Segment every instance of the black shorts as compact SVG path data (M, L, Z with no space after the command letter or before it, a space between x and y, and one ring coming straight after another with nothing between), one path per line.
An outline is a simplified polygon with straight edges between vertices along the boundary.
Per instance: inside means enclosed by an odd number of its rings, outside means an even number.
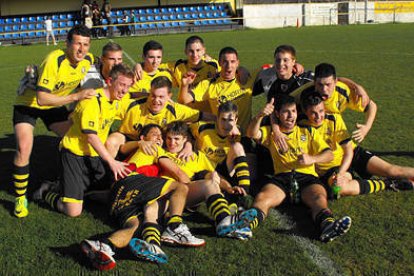
M283 190L286 195L286 200L290 201L291 200L290 196L291 184L292 171L288 173L282 173L272 176L268 176L267 179L267 183L270 183L275 185L281 189ZM299 193L306 187L314 184L318 184L324 186L321 180L313 175L300 173L299 172L295 172L295 177L299 185Z
M354 150L354 154L351 165L350 167L352 171L356 172L362 179L368 179L372 177L372 174L367 171L367 166L370 159L375 155L367 150L363 149L364 148L357 146Z
M132 175L120 180L115 183L111 190L110 201L111 206L110 209L110 216L122 226L131 218L136 217L142 213L145 206L155 201L163 195L173 181L174 180L154 177L147 177L138 173L137 175Z
M54 123L60 122L67 121L70 113L65 106L48 109L41 109L20 105L15 105L13 113L13 125L21 123L29 123L34 127L38 118L40 118L43 122L50 132L50 125Z
M113 183L113 176L111 171L106 164L100 157L80 156L76 155L65 149L61 149L61 153L62 171L61 175L62 193L62 202L82 203L85 191L89 190L101 190L110 189L111 183Z

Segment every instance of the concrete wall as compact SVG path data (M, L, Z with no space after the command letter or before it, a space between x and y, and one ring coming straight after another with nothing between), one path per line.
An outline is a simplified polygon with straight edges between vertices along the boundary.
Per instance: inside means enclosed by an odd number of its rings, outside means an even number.
M334 25L338 24L338 15L345 16L350 24L361 23L368 21L379 23L394 22L414 22L414 2L368 2L366 8L364 2L348 2L349 8L347 13L338 13L338 3L323 3L283 4L243 5L244 23L245 27L258 28L270 28L303 25L311 26L312 25Z

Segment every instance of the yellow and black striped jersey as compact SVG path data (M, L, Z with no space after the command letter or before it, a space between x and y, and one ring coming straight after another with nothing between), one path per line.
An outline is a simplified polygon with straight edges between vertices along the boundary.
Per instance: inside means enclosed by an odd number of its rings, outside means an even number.
M353 143L344 121L340 114L326 114L323 123L319 126L314 129L320 134L322 138L330 147L332 151L334 156L333 160L327 163L319 163L316 165L317 171L319 175L323 175L327 171L332 168L337 167L341 165L344 153L342 146L340 146L349 142ZM309 126L309 122L305 120L303 123Z
M193 156L189 161L185 161L177 157L178 153L174 153L166 152L166 156L176 163L181 170L191 179L193 178L195 174L201 172L206 171L210 172L214 171L213 165L211 163L207 157L203 152L199 151L198 152L194 152Z
M152 124L156 124L163 127L172 122L181 120L187 122L195 122L199 120L201 116L201 112L181 104L168 102L164 108L159 113L155 114L148 109L147 98L143 98L131 102L127 110L121 125L119 131L131 139L135 140L139 140L138 134L145 125Z
M364 112L366 108L362 104L362 98L358 97L355 92L348 87L345 83L338 81L337 82L335 89L330 97L324 101L325 108L327 113L331 113L332 114L337 113L341 113L348 108L360 112ZM300 96L302 92L306 90L311 89L315 90L314 84L310 83L304 85L293 92L292 92L291 96L295 97L296 102L299 103L300 101Z
M73 123L69 130L62 139L61 144L62 147L79 156L98 156L98 154L88 141L87 134L96 134L102 143L105 143L109 133L110 128L115 118L121 110L120 101L115 100L111 102L106 96L102 88L97 90L97 96L90 99L86 99L79 102L71 116Z
M230 81L224 80L219 76L210 80L205 80L199 83L193 90L196 99L201 99L201 101L208 101L211 110L214 115L218 115L218 106L224 102L231 101L238 106L238 122L243 133L246 130L251 118L252 98L252 87L254 80L251 76L243 86L236 78Z
M39 78L37 84L37 91L49 92L58 96L66 96L73 92L78 86L87 73L94 62L94 58L92 54L87 54L83 60L74 67L67 58L65 52L60 49L52 52L48 55L41 65L39 71ZM21 95L17 96L15 104L18 105L23 105L39 109L49 109L55 106L39 106L37 102L36 91L28 89Z
M319 133L315 131L315 129L311 127L303 127L295 126L291 133L285 133L289 139L287 141L289 149L286 153L280 153L271 135L271 126L265 126L260 128L262 134L261 143L268 147L272 156L275 175L282 173L290 172L294 170L297 172L318 176L315 169L315 165L300 165L298 162L298 157L304 153L311 155L316 155L330 149L328 144L324 141Z
M202 61L201 67L195 68L191 68L187 60L180 59L175 62L168 63L167 65L175 80L176 85L181 87L181 80L184 74L189 71L193 71L197 74L195 79L190 88L197 86L202 80L213 78L219 71L219 67L217 61L214 60L210 61Z
M129 157L127 162L136 166L136 168L157 164L159 159L163 157L166 157L166 153L164 149L158 146L157 147L157 151L156 153L152 155L147 154L140 148L138 148L136 152ZM138 173L134 171L129 174L132 175L139 174Z
M150 92L151 84L152 80L158 77L163 76L167 77L171 82L173 82L173 78L171 74L168 70L159 68L155 73L150 75L146 71L142 70L142 78L133 84L129 90L130 94L137 93L148 93Z
M196 145L199 150L205 153L205 154L211 162L214 168L219 164L225 160L230 149L230 143L227 137L222 137L217 133L216 124L214 123L199 122L191 125L191 129L192 133L196 140Z

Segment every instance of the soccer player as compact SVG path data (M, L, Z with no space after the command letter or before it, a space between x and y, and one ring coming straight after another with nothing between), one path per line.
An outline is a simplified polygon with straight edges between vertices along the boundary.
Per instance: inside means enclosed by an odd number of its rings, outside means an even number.
M316 129L316 130L330 146L334 154L334 159L330 162L317 164L318 172L325 184L332 184L334 180L340 188L339 195L341 196L365 194L377 192L388 188L406 190L413 190L414 181L414 168L408 167L403 167L389 163L359 146L356 146L352 141L345 124L340 114L326 114L323 99L317 91L310 91L307 93L302 93L301 100L301 105L308 119L306 123ZM355 172L363 179L353 179L350 172ZM387 177L386 179L370 179L373 175Z
M118 44L113 42L109 42L102 48L102 52L100 60L91 66L88 72L83 80L82 79L81 86L83 88L91 88L95 89L105 87L106 83L110 76L110 72L113 66L119 64L123 63L123 51L122 47Z
M143 127L148 124L157 124L163 127L173 121L182 120L188 122L195 122L201 120L209 121L214 120L214 116L191 108L180 104L171 102L170 99L172 84L170 80L165 76L161 76L154 79L151 83L151 89L148 98L138 99L132 102L129 106L118 132L112 133L107 141L106 146L113 156L116 156L119 149L122 154L127 154L136 148L137 143L126 143L127 139L130 141L138 141L138 134Z
M90 89L80 90L76 89L94 61L93 56L88 53L90 45L90 30L83 26L75 26L68 32L65 50L55 50L50 53L43 62L40 68L36 91L27 89L17 96L14 108L13 121L17 147L16 155L14 159L13 180L15 191L15 204L14 215L20 218L27 216L28 212L26 194L29 178L29 162L34 140L33 134L35 125L38 118L42 119L48 130L54 131L57 135L62 136L66 133L71 123L68 119L69 112L64 105L84 99L92 98L95 94L95 91Z
M278 95L283 94L289 94L304 84L313 81L313 73L309 71L303 73L299 75L295 75L296 57L296 51L294 47L290 45L280 45L275 49L274 56L274 65L270 68L260 71L255 81L253 89L253 94L254 96L265 93L267 98L267 102Z
M134 73L126 66L119 63L113 67L110 74L110 78L107 87L96 90L98 96L79 102L72 116L73 124L63 138L61 142L61 153L62 171L60 180L61 190L61 194L50 192L44 192L45 187L41 186L39 193L42 198L54 209L71 217L76 217L81 214L83 207L83 202L84 192L90 188L92 184L104 187L110 184L112 179L118 180L127 176L130 171L126 166L127 164L116 160L109 154L104 145L107 136L112 123L121 109L120 102L122 98L128 91L133 82Z
M242 132L245 131L251 118L252 94L252 88L254 79L251 76L245 84L240 83L236 76L237 70L239 66L239 60L237 50L231 47L224 47L219 54L219 63L221 67L220 73L216 78L201 81L195 88L190 89L190 86L196 78L196 74L189 72L182 77L182 85L180 89L179 102L192 106L198 102L205 102L207 101L211 110L214 115L218 115L218 106L223 103L228 101L232 101L238 106L239 114L239 121Z
M238 106L234 103L230 101L219 105L217 118L215 123L200 122L191 126L192 132L196 142L196 148L205 153L215 169L224 181L220 181L221 188L225 193L227 198L232 198L238 201L248 194L250 186L250 176L249 167L245 151L240 139L240 132L237 125L238 119Z
M371 128L375 119L377 110L377 106L373 100L369 99L368 103L365 105L362 98L357 95L355 90L349 88L349 86L342 82L337 80L336 71L335 67L333 65L326 63L320 63L315 68L315 78L314 85L304 88L303 90L299 89L292 94L299 102L301 93L311 90L315 90L319 92L324 102L327 113L342 113L348 108L356 111L365 113L365 122L362 124L356 123L356 130L352 132L352 139L359 143L363 141Z
M168 197L169 201L169 216L166 229L162 236L172 239L177 244L189 246L203 246L206 242L193 236L186 225L182 221L182 215L188 190L187 186L171 179L157 177L159 169L174 177L188 182L188 178L180 171L175 163L166 157L164 150L160 147L162 143L161 130L158 125L148 125L142 129L141 136L143 140L151 141L157 144L155 153L148 155L140 148L128 160L133 172L123 179L117 181L111 189L110 212L111 217L118 222L121 228L102 240L84 240L81 244L82 250L92 262L95 267L101 270L109 270L116 266L113 256L116 250L129 246L132 252L136 257L159 263L166 263L168 258L161 248L161 228L157 222L157 214L156 201ZM141 222L143 222L143 240L133 237Z
M141 77L138 81L136 81L130 89L130 93L132 94L132 98L138 98L141 96L148 96L150 89L152 80L159 76L163 76L167 77L171 81L173 81L173 77L168 69L160 68L162 60L163 52L163 47L158 41L150 40L144 44L143 49L143 53L142 58L143 58Z
M315 170L315 164L332 160L333 155L328 145L316 131L310 127L303 128L296 125L297 113L295 99L290 96L283 95L275 101L275 107L273 98L253 119L248 130L248 135L269 147L273 159L275 175L270 177L254 200L253 206L257 211L258 216L250 227L254 228L265 219L270 209L279 206L286 198L292 202L301 201L311 209L312 218L320 229L320 240L327 243L348 231L351 225L351 219L346 216L335 221L332 211L328 208L327 193ZM271 130L270 126L259 127L263 117L271 115L273 111L279 122L280 129L289 137L288 144L290 149L286 152L279 151L271 136Z
M191 135L187 124L181 121L178 121L168 124L165 131L167 156L177 164L187 175L192 180L188 184L189 190L186 201L186 206L192 209L206 201L207 208L211 216L213 217L216 224L216 232L219 237L233 237L241 239L246 239L251 236L250 228L246 228L254 218L255 214L243 213L244 217L231 216L227 200L225 199L220 190L220 177L214 169L210 161L202 151L196 151L190 159L186 162L179 158L178 155L183 149L185 144Z

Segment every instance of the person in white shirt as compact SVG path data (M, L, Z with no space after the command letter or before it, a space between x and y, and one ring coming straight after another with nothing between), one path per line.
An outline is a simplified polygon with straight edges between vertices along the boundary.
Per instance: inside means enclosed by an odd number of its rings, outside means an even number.
M57 45L54 34L52 25L52 21L50 17L46 17L45 23L46 33L46 44L49 45L49 38L51 35L54 46L55 45Z

